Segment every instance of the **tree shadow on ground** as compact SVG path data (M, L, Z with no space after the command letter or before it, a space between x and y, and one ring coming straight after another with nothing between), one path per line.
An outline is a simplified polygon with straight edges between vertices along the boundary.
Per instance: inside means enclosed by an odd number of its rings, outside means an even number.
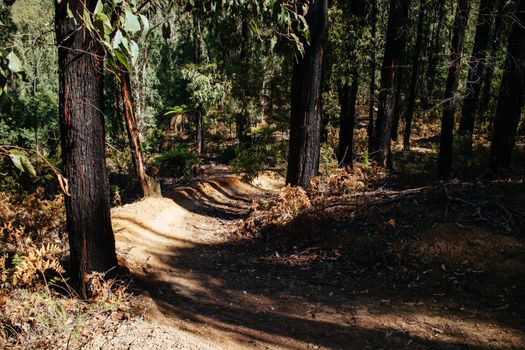
M141 286L148 291L163 315L187 330L198 333L216 332L217 338L226 337L248 347L309 348L354 349L520 349L525 345L524 328L525 273L520 264L525 266L523 245L505 259L514 261L518 267L477 270L475 266L445 260L441 255L423 256L410 248L432 227L439 229L445 220L453 226L461 211L471 210L445 201L440 189L430 189L398 203L386 200L384 205L378 202L359 211L349 208L337 213L307 213L282 226L273 226L255 238L234 239L218 244L196 244L158 253L157 259L170 268L140 273ZM242 218L246 211L233 215L220 213L235 206L234 202L221 203L216 197L212 200L201 194L206 200L204 206L192 206L191 210L205 216L211 209L214 217L229 220ZM456 216L447 218L439 217L446 206ZM503 234L492 229L494 235ZM387 224L391 218L396 224Z

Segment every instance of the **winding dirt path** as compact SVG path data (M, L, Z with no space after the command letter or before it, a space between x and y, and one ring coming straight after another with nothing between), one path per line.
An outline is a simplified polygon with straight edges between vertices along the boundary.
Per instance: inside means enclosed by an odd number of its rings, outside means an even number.
M523 349L525 335L520 327L503 323L478 304L439 293L419 293L409 287L401 291L377 271L362 271L356 275L349 275L327 263L315 265L289 265L268 258L280 254L261 244L232 238L232 232L250 212L252 200L268 194L265 190L243 183L236 177L220 177L206 180L192 187L177 188L170 191L161 199L149 199L114 209L112 214L120 259L140 281L141 286L146 291L150 309L144 319L126 321L110 336L93 340L89 347L109 349L478 349Z

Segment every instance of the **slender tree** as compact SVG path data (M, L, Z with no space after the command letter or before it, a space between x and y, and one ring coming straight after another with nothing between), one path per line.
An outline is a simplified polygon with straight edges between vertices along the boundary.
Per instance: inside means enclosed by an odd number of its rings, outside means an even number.
M321 83L321 76L323 57L323 52L327 23L327 0L313 0L310 4L310 8L306 18L310 31L310 44L304 43L305 49L304 56L297 52L297 61L294 65L292 76L291 101L290 134L288 163L286 183L305 187L309 186L310 181L318 174L320 149L320 117L319 102Z
M355 123L356 105L359 83L359 76L357 66L352 69L352 84L344 83L342 87L339 88L339 102L341 110L340 113L340 122L338 155L338 161L342 165L351 167L353 162L353 144Z
M476 26L476 32L474 42L473 52L469 62L469 70L466 94L464 100L458 133L466 138L463 143L467 150L470 150L472 146L472 135L474 130L475 116L477 107L479 103L479 99L487 55L487 48L489 35L491 27L491 22L490 18L494 5L493 0L481 0Z
M469 0L458 0L454 22L451 44L448 75L445 92L445 103L442 117L440 141L439 166L439 176L443 178L449 178L452 172L453 150L453 135L456 101L456 92L458 85L460 74L464 43L465 32L468 22L468 18L471 4Z
M193 18L193 63L196 65L200 64L201 58L200 31L200 17L198 12L195 9L192 14ZM203 135L203 115L202 110L198 107L194 112L195 134L195 140L196 150L198 154L202 153L204 144Z
M381 86L379 100L378 113L375 128L375 137L374 158L383 166L387 168L392 168L391 149L391 126L395 105L398 67L400 55L404 45L406 33L406 25L410 0L391 0L390 5L389 16L387 28L385 49L381 73Z
M353 42L349 43L350 59L347 66L350 66L350 73L351 83L346 79L338 89L340 109L340 120L338 157L339 163L344 166L348 166L352 167L353 161L353 144L356 113L356 105L360 79L357 54L358 49ZM362 0L351 1L349 5L344 7L347 17L350 17L350 21L355 21L358 26L362 26L365 15L365 2Z
M250 103L253 94L252 87L249 85L252 84L251 69L250 44L253 34L249 22L249 15L245 13L243 16L241 23L241 34L242 38L240 52L239 56L240 60L240 67L242 70L242 81L240 83L242 94L244 95L242 101L242 112L237 114L236 121L237 136L241 144L247 146L251 145L251 137L249 133L251 128Z
M423 106L427 109L430 107L429 100L434 98L434 94L436 82L437 69L440 62L441 44L441 40L443 29L445 26L446 13L447 13L446 1L438 0L434 2L437 6L436 11L436 23L432 34L432 38L429 51L426 79L426 93L424 97L424 101Z
M504 12L505 5L508 1L501 0L497 0L495 5L496 9L493 19L492 30L491 30L489 51L487 59L488 62L484 76L483 86L478 111L482 120L486 121L491 94L493 77L497 63L497 53L503 45L502 40Z
M142 149L142 145L135 112L135 107L132 92L130 74L124 67L120 66L120 70L119 74L121 85L123 108L123 112L128 134L129 141L133 165L138 179L140 193L142 197L155 196L160 196L161 194L159 185L154 178L147 175L144 163L144 157Z
M418 19L416 39L415 45L412 54L412 67L406 113L405 118L405 125L403 141L404 150L410 149L410 142L412 123L414 113L416 97L417 97L417 86L421 62L421 58L423 47L425 31L424 32L425 12L425 0L420 0L418 14Z
M501 83L494 124L494 130L492 139L491 154L491 166L494 171L497 171L499 167L510 167L512 151L515 145L517 131L522 109L524 104L525 82L525 0L520 0L518 5L516 14L513 18L513 23L508 42L505 68Z
M369 114L367 131L368 141L368 152L371 153L373 152L374 144L374 114L376 83L376 77L377 57L376 48L377 26L377 0L371 0L371 16L370 20L371 24L371 33L372 47L370 61L370 74L369 97Z
M109 187L105 161L105 139L104 118L102 113L103 99L103 69L104 51L96 39L92 37L89 31L82 27L84 10L93 13L97 0L63 0L55 3L55 26L58 45L60 118L63 168L64 174L68 181L68 194L65 199L71 264L71 274L78 287L81 296L86 297L88 293L86 285L86 277L91 271L106 272L117 266L114 237L110 218ZM73 14L72 18L68 16L68 10Z

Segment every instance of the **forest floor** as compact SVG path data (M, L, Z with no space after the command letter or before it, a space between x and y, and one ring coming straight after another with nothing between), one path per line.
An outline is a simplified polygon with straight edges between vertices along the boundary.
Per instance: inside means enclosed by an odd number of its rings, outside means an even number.
M215 169L189 186L164 188L164 198L148 199L113 209L112 214L120 260L138 280L135 292L147 309L141 317L128 319L94 338L84 347L88 349L482 349L525 349L525 231L525 185L522 177L494 180L442 183L401 173L388 175L336 195L323 187L334 185L330 180L317 186L317 192L308 199L281 189L282 179L269 173L249 184ZM302 209L293 209L297 201L308 201ZM357 178L348 177L344 180L359 182Z

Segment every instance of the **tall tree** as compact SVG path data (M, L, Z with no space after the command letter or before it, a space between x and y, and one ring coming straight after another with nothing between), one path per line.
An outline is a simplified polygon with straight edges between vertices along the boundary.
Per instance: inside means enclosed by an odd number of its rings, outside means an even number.
M241 113L237 113L236 122L237 136L241 144L246 145L250 145L251 141L250 131L251 127L250 104L250 100L253 94L253 90L251 72L251 68L250 45L253 33L250 27L249 18L247 13L243 13L241 24L241 34L242 38L240 52L239 56L240 60L240 68L242 69L243 75L242 81L239 82L243 96L242 101Z
M423 106L426 108L430 108L429 99L433 99L435 90L437 69L440 61L441 44L441 40L443 29L445 26L446 13L447 13L446 1L438 0L433 3L437 6L435 10L436 15L435 24L432 35L429 51L426 79L426 93L424 96L424 101Z
M293 68L292 78L291 97L290 134L288 163L286 183L305 187L309 186L310 181L318 174L320 149L320 116L319 103L321 83L321 76L323 57L323 53L327 24L327 0L312 0L306 18L310 32L310 42L306 43L303 39L305 49L303 55L297 53L297 60Z
M368 152L372 153L375 142L374 141L374 114L376 83L376 70L377 62L376 64L377 56L376 50L377 28L377 14L378 10L377 5L377 0L371 0L371 16L370 20L371 24L371 33L372 47L370 61L370 74L369 97L369 114L367 131L368 141Z
M391 0L390 5L389 16L387 28L385 48L381 73L381 86L379 100L378 113L375 128L375 137L374 158L383 166L387 168L392 168L391 149L391 126L395 105L398 67L400 55L405 42L406 32L406 24L409 10L410 0Z
M487 48L489 35L491 27L491 21L490 19L494 4L493 0L481 0L476 26L476 31L473 50L469 63L469 71L467 85L466 95L464 100L458 133L466 138L463 143L467 150L470 150L472 146L472 135L474 130L475 116L477 107L479 103L479 99L487 55Z
M500 167L510 167L512 150L515 145L517 131L522 109L524 104L525 82L525 0L520 0L518 5L516 14L513 18L513 23L508 42L505 68L501 83L494 124L491 151L491 168L496 171Z
M192 14L193 20L193 63L196 65L200 64L201 59L200 30L200 17L198 11L194 10ZM204 142L203 139L203 116L202 109L198 106L194 112L195 133L195 138L196 150L198 154L202 154Z
M418 19L416 39L415 45L412 54L412 66L409 90L407 104L407 109L405 117L405 125L403 141L404 150L410 149L410 142L412 123L414 113L416 97L417 97L417 83L418 83L422 52L424 40L425 4L425 0L420 0L418 14Z
M155 196L160 196L161 194L159 185L154 178L147 175L145 168L143 150L135 112L135 108L132 91L131 84L130 74L124 67L120 66L120 70L119 74L121 85L124 118L126 123L133 165L138 179L140 192L142 197Z
M340 109L340 117L339 144L337 156L340 164L346 166L352 166L353 160L353 144L356 113L356 105L359 86L358 48L354 40L348 47L350 61L345 65L350 67L350 79L345 79L341 86L338 88ZM365 2L362 0L351 1L349 6L344 6L345 21L349 22L352 21L359 29L364 26L363 20L365 15Z
M342 87L339 87L340 120L339 140L339 144L337 156L339 163L342 165L351 167L353 162L353 144L355 123L356 105L359 83L359 76L357 66L352 69L352 84L344 83Z
M468 22L468 18L471 4L469 0L458 0L454 22L451 44L448 75L445 92L445 103L442 117L440 141L439 166L438 172L440 177L445 178L449 178L452 172L453 150L453 135L456 101L456 92L459 80L461 67L461 61L463 54L465 32Z
M117 266L114 237L110 218L109 195L109 187L105 161L105 137L104 120L102 112L103 100L103 70L104 52L98 41L84 27L82 18L85 10L89 13L93 13L97 0L63 0L55 3L55 24L58 47L60 116L63 166L64 175L68 180L69 195L65 199L72 275L79 288L80 295L86 297L88 293L86 283L86 277L91 271L106 272ZM68 9L74 16L68 17Z
M504 0L497 0L495 7L496 9L493 18L493 23L491 27L490 44L489 51L487 59L488 63L486 67L486 72L483 79L483 86L479 106L479 114L483 120L486 120L491 94L492 86L492 82L496 66L497 66L497 53L503 45L502 42L502 36L504 24L503 22L505 9L505 4L508 2Z

